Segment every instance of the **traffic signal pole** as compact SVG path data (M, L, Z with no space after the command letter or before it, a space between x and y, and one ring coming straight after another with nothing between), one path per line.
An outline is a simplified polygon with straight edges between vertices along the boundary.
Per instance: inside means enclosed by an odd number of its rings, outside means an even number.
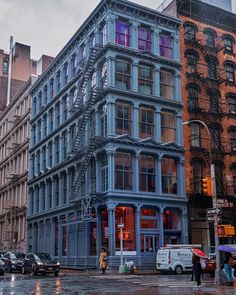
M219 244L218 230L218 215L217 211L218 207L216 189L215 169L215 165L212 162L212 160L211 145L210 143L209 150L209 154L210 170L211 183L213 203L213 209L215 209L214 218L214 234L215 244L216 264L215 279L215 283L219 285L223 284L225 280L224 277L224 273L221 269L220 262L220 256L218 248ZM192 123L198 123L200 124L206 129L208 137L211 144L211 134L210 131L208 127L204 122L200 120L194 119L195 120L190 120L182 123L183 127L185 125L189 125Z

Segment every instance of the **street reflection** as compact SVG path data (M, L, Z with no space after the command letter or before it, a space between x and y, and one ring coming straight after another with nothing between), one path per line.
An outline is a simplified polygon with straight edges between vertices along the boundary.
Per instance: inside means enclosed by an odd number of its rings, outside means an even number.
M60 294L61 290L62 292L62 287L61 280L60 279L56 279L55 286L56 284L56 294Z
M39 281L37 281L35 285L35 295L42 295L41 290L41 285Z

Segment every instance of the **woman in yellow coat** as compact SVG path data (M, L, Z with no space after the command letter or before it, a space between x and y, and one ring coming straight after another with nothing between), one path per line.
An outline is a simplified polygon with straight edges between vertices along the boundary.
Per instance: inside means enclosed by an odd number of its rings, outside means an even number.
M104 274L107 267L107 254L104 248L102 248L100 254L99 258L100 268L102 269L102 273Z

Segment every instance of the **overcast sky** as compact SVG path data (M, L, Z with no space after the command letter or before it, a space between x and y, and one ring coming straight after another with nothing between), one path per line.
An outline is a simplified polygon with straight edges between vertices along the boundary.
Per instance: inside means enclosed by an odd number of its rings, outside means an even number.
M9 36L12 34L15 42L23 43L31 46L32 58L38 58L43 54L54 56L59 52L83 22L101 0L0 0L0 48L9 51ZM163 0L132 0L134 2L156 9ZM231 0L235 4L236 0Z

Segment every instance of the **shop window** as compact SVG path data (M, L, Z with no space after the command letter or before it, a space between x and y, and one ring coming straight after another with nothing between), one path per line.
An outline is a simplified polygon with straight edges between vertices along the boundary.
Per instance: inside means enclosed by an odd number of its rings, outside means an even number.
M145 107L141 107L139 110L139 137L142 138L154 138L154 111L151 109Z
M167 33L161 33L160 36L160 55L165 57L172 58L173 56L173 39L171 35Z
M115 81L116 87L123 89L130 89L131 75L131 66L129 61L123 60L117 60L116 62L116 66Z
M119 222L124 224L123 233L123 250L126 251L134 251L136 250L135 235L135 213L134 208L128 207L116 207L115 214L115 219L116 239L116 251L120 251L120 229L119 231L118 226Z
M132 166L132 157L131 153L127 152L116 152L115 159L115 187L116 189L125 190L132 190L132 173L133 175Z
M139 190L142 191L151 192L155 192L155 160L153 156L145 155L140 155L139 160Z
M165 209L163 213L163 225L165 230L175 230L180 231L181 229L181 214L179 210L177 209Z
M152 94L153 84L153 70L151 66L150 66L142 64L139 65L138 78L138 86L139 92L145 94L150 95Z
M151 37L152 39L152 33L150 29L142 27L140 27L138 31L138 48L143 51L151 51L152 46L152 42Z
M151 209L143 208L140 211L140 228L143 229L155 229L155 231L158 227L157 220L157 211L155 209Z
M116 106L116 134L120 135L122 134L126 134L130 135L131 133L131 126L132 122L131 117L131 105L126 103L117 103Z
M163 110L161 113L161 138L162 142L166 142L175 141L176 133L176 124L175 113L170 111Z
M163 158L161 163L162 177L162 193L178 194L177 193L177 173L176 162L174 159L165 157L166 158Z
M116 21L116 44L122 45L127 47L130 46L130 27L128 23L120 21Z
M161 69L160 74L160 95L161 97L169 99L173 99L174 89L174 77L173 73L167 70Z

